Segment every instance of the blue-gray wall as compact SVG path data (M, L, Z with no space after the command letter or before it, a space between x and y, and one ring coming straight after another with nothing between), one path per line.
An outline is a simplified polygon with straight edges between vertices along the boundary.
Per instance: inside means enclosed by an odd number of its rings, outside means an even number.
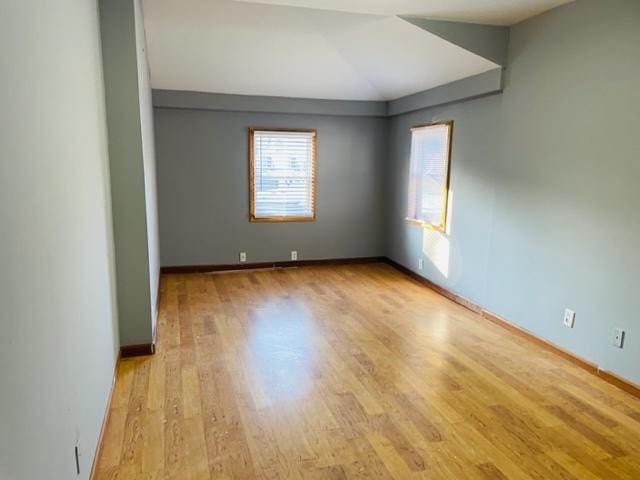
M298 250L299 259L339 258L384 255L384 219L383 174L387 151L387 118L256 113L164 108L155 108L155 120L162 266L238 263L238 253L245 250L248 262L290 260L290 250ZM247 130L249 126L315 128L318 132L317 192L317 221L310 223L249 223Z
M499 315L601 366L640 383L640 359L638 355L640 298L636 292L640 256L635 245L640 244L640 191L637 187L640 171L640 54L640 2L633 0L578 0L512 27L503 93L456 103L450 101L497 92L503 79L498 72L392 102L386 105L275 99L164 92L158 94L155 108L162 265L237 263L238 251L247 251L251 262L287 260L291 249L299 250L301 259L385 255ZM248 222L247 126L319 128L318 222L311 224L252 224ZM405 223L411 130L412 125L454 119L450 215L447 233L440 233ZM303 115L232 112L234 104L242 110L284 108L288 112L314 110L335 115ZM621 350L610 346L613 326L626 329L626 347ZM566 306L577 312L575 329L564 328L561 320ZM444 106L424 109L425 99L433 99ZM418 259L425 259L424 270L418 271Z
M156 317L156 305L159 271L159 243L158 238L152 102L144 30L140 0L100 0L100 12L109 140L109 149L115 243L120 341L122 346L152 343Z
M55 2L21 0L4 2L0 8L0 105L0 339L0 478L4 480L63 479L88 479L113 377L118 342L107 138L98 13L95 0L59 0ZM80 476L76 475L74 446L80 447Z
M418 272L418 258L425 258L424 276L468 298L499 315L613 372L640 383L640 298L638 288L640 229L640 140L640 54L640 2L633 0L579 0L512 27L505 90L501 95L394 117L391 121L387 192L389 196L389 257ZM454 119L449 234L440 234L405 223L411 125L437 120ZM626 329L626 347L620 351L610 345L614 325ZM565 306L577 311L575 329L563 327L562 318Z
M157 180L156 170L153 107L152 93L148 60L145 29L143 19L142 0L135 0L134 6L137 64L141 148L142 150L147 238L147 251L149 278L151 318L153 331L156 327L160 271L160 254L157 203Z

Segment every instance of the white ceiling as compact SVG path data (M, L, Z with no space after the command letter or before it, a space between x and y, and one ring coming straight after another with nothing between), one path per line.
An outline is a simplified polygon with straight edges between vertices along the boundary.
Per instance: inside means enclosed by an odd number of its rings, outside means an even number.
M426 18L498 25L511 25L555 7L574 0L237 0L247 2L282 5L349 12L382 15L406 15L421 16Z
M279 1L317 7L370 10L377 14L272 5L279 0L263 0L259 3L231 0L143 0L152 88L235 94L354 100L390 100L497 68L495 64L448 42L388 13L394 6L413 9L396 13L416 13L419 5L432 8L428 12L444 12L449 16L463 5L472 5L466 13L479 10L478 4L485 4L484 17L472 17L477 21L484 19L491 8L507 4L550 5L561 1L523 0L282 0ZM446 11L432 6L444 4L448 6Z

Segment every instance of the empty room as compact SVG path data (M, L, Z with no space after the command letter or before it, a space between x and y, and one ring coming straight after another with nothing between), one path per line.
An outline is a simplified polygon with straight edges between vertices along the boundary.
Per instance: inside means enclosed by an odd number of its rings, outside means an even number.
M521 480L640 480L640 0L0 0L1 85L0 172L0 480L336 480L340 479Z

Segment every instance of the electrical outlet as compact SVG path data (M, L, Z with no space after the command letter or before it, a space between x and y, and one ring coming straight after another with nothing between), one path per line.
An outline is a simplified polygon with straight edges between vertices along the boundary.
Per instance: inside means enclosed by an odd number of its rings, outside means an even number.
M563 322L565 326L569 328L573 328L574 327L575 317L575 312L569 308L565 309Z
M423 270L424 263L424 259L420 258L418 261L418 266L419 270Z
M612 341L613 346L617 347L618 348L623 348L624 337L625 333L624 330L618 327L615 327L613 333L613 343Z
M298 259L298 252L296 251L291 251L291 260L293 261L297 261Z
M247 258L246 252L240 252L239 255L239 261L242 262L246 262Z

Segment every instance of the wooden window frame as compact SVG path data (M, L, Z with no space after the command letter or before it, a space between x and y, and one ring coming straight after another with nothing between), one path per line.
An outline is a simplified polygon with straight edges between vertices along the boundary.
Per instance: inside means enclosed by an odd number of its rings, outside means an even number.
M249 206L250 204L249 218L250 222L257 223L275 223L298 222L316 222L317 198L317 129L287 128L279 128L249 127L248 131L249 173ZM254 168L254 138L256 132L293 132L312 133L312 145L311 160L312 164L311 187L312 214L308 216L269 216L267 217L255 215Z
M407 216L405 220L408 223L417 225L429 229L435 230L441 232L445 232L447 224L451 170L451 157L454 120L447 120L445 121L440 121L424 124L414 125L410 130L421 128L444 125L448 127L447 157L446 166L445 183L442 194L443 196L443 206L440 221L437 225Z

